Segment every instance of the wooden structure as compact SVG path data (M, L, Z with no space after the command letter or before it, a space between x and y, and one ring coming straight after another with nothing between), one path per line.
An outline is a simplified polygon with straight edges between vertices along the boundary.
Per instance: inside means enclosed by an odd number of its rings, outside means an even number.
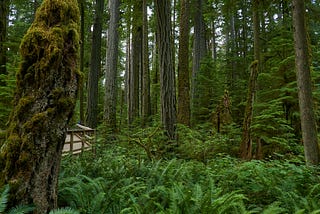
M93 150L93 145L95 134L95 130L85 126L78 124L77 124L75 129L69 129L66 136L65 143L63 148L62 155L73 154L78 154L84 151Z

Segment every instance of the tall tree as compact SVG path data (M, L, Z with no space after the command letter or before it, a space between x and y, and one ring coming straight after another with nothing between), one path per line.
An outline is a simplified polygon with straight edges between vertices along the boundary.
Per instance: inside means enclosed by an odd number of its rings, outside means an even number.
M259 69L260 61L260 51L259 38L260 30L259 25L260 25L258 9L259 7L259 0L253 0L253 23L254 45L254 61L250 67L250 75L248 87L247 97L247 101L245 109L243 125L243 131L240 149L241 158L248 160L252 158L252 140L251 127L253 115L253 109L257 79Z
M172 52L171 27L170 17L170 0L155 0L155 8L157 20L157 36L159 60L160 80L160 87L161 109L161 118L166 134L170 140L176 140L176 107L175 84L175 78L173 61Z
M204 1L206 0L195 0L194 3L194 27L193 50L193 55L192 78L191 92L192 112L192 116L194 121L198 120L199 119L197 110L198 111L200 107L199 102L199 94L198 85L199 87L198 81L200 69L201 61L205 56L207 54L206 41L206 33L203 13L203 9Z
M137 119L139 115L140 103L140 96L139 92L140 84L142 55L142 35L143 37L142 28L142 22L143 18L142 11L143 13L142 6L142 0L134 1L133 11L132 30L132 37L131 60L131 67L129 75L129 85L128 90L129 88L128 99L128 122L130 126L133 123L135 119Z
M143 0L143 32L142 43L143 47L142 52L142 94L141 98L142 116L142 126L145 126L151 114L151 108L150 87L150 78L149 61L148 40L148 17L147 4L147 0Z
M109 3L110 20L109 25L107 40L107 46L106 69L106 73L105 77L106 81L105 86L105 98L104 119L106 124L108 128L112 131L116 131L116 116L117 94L117 79L118 45L119 44L118 27L120 18L120 14L119 10L120 0L110 0Z
M312 87L310 69L310 61L309 54L308 39L306 27L305 13L305 1L299 0L293 0L293 15L294 37L295 59L297 78L298 89L299 103L301 123L302 135L304 146L305 160L308 165L318 165L320 162L320 155L318 143L316 122L313 107L312 91Z
M181 12L180 17L180 35L179 39L178 72L178 112L177 119L178 117L178 122L187 126L190 126L190 100L189 65L189 0L180 0L180 8Z
M84 2L85 4L85 0L78 0L79 7L80 11L80 52L80 72L83 73L84 73L84 64L85 40L85 7ZM84 83L82 80L79 87L79 100L80 108L79 106L80 122L81 124L85 122L85 118L84 115L85 115L84 108Z
M7 28L8 14L9 10L8 9L9 5L9 1L7 0L0 0L0 74L5 74L7 73L6 64L7 61L6 46L5 44L7 36ZM0 84L2 84L2 81L0 81Z
M57 185L61 155L66 135L67 123L71 119L76 101L77 86L80 75L78 68L79 34L79 12L76 0L61 1L57 0L45 0L37 11L34 21L21 42L21 56L22 60L20 68L17 74L17 82L14 103L14 109L11 114L7 141L1 146L0 157L0 186L7 184L11 185L10 205L25 204L34 204L36 208L34 213L41 214L46 213L57 206Z
M91 59L90 70L88 78L88 85L87 108L87 112L86 125L92 128L96 128L97 124L98 116L98 90L99 76L101 69L101 48L102 22L104 6L104 0L96 0L95 11L95 18L93 28L92 40L91 53Z

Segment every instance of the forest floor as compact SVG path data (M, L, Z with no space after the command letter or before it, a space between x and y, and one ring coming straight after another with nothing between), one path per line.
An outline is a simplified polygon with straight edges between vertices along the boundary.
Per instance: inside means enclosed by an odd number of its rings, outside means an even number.
M139 139L138 135L120 137L117 142L106 143L103 138L99 138L94 152L86 152L76 156L63 156L59 186L59 203L61 207L69 206L83 213L188 213L287 213L320 213L320 167L307 167L304 162L302 154L289 157L279 155L267 160L242 161L235 157L225 152L213 152L209 142L198 142L199 138L189 136L190 143L181 146L180 151L170 155L149 157L144 147L132 142L132 138ZM140 142L149 147L155 155L160 147L158 143L162 141L159 136L153 136L150 142L147 133L144 138L140 138ZM216 140L215 144L224 144L225 137L220 136L220 140ZM228 148L231 154L233 149ZM183 136L187 137L188 133Z

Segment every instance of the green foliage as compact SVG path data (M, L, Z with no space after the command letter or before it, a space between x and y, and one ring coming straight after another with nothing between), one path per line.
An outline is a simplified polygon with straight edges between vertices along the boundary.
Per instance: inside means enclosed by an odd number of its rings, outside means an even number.
M79 212L71 208L58 208L58 209L50 211L49 214L79 214Z
M34 207L33 206L23 205L18 205L6 211L7 207L7 205L9 197L9 192L10 188L9 185L5 185L2 189L1 191L0 202L0 213L13 214L24 214L32 212L34 209Z
M9 186L8 185L4 187L1 194L0 201L0 213L3 213L5 211L6 205L8 201L9 190Z
M15 86L15 76L12 74L6 74L8 75L1 74L0 77L0 82L5 82L5 85L1 85L0 83L0 130L3 129L5 129L7 121L8 121L9 115L11 111L13 106L12 107L13 94ZM1 132L0 134L0 140L1 138Z
M76 157L66 157L63 161L60 183L59 200L60 206L68 206L79 209L80 213L198 213L303 213L310 213L319 211L320 179L318 175L319 169L306 167L303 162L294 159L285 161L260 161L242 162L226 155L214 153L203 162L191 157L184 159L149 159L142 147L137 147L131 144L120 142L116 145L108 145L100 146L95 156L86 154ZM205 138L198 133L190 133L189 138L191 142L198 138Z
M224 85L225 80L223 74L219 72L218 66L211 57L205 57L201 62L200 70L195 80L196 84L194 91L192 109L193 121L194 124L200 124L204 122L209 122L215 104L219 103L219 98L223 95Z

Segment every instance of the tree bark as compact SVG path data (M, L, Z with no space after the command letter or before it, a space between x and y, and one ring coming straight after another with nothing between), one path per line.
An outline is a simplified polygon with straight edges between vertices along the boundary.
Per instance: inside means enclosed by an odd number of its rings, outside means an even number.
M203 11L203 1L205 0L197 0L193 2L195 3L194 7L195 11L194 16L194 28L193 51L193 62L192 69L191 92L192 115L193 122L194 121L200 120L199 119L197 111L198 111L200 107L199 102L199 91L198 78L201 64L201 60L204 58L207 53L206 42L206 35L204 22Z
M104 0L96 0L96 7L95 5L96 11L95 18L93 28L92 42L91 55L91 59L90 70L88 80L88 87L87 108L87 112L86 125L92 128L96 128L97 124L98 116L98 90L99 76L101 69L101 45L102 23L102 19L104 7Z
M7 62L6 45L5 45L7 34L7 27L9 7L9 1L7 0L0 0L0 74L7 74L6 63ZM0 85L1 85L5 84L1 81L0 80Z
M131 58L132 62L131 63L131 67L129 75L129 86L128 109L128 122L130 126L139 116L139 111L140 107L139 103L140 99L139 89L140 85L140 76L142 65L141 66L142 60L142 35L143 37L142 30L142 0L134 1L132 28L132 41Z
M178 65L178 112L177 119L178 117L178 122L187 126L190 126L190 95L189 62L189 0L181 0L180 28L179 46Z
M253 109L257 79L260 67L260 44L259 40L260 30L259 24L260 25L258 9L259 5L259 0L253 0L253 23L254 45L254 57L255 61L251 64L250 69L250 75L248 89L247 99L247 103L245 108L245 112L243 124L243 131L240 149L241 158L249 161L252 157L252 144L251 131L250 129L252 121L253 115Z
M155 5L157 21L157 37L159 58L160 82L161 113L161 117L165 132L169 140L176 141L176 107L175 86L175 82L174 67L172 59L172 44L171 39L170 4L170 0L155 0Z
M78 31L79 19L79 12L76 0L61 1L53 0L45 0L37 12L34 21L21 42L21 56L22 60L20 68L17 74L17 83L14 101L14 109L11 114L7 140L1 147L0 160L0 187L4 184L10 184L11 188L9 207L21 204L33 204L37 207L34 212L40 214L46 213L50 210L57 207L57 185L61 154L65 140L67 125L71 117L75 106L79 76L78 63L79 37Z
M293 0L293 18L295 49L295 60L297 76L298 93L301 123L302 136L304 147L305 158L307 165L318 165L320 161L320 156L317 135L317 130L314 112L313 107L312 91L312 87L310 69L310 63L307 30L306 31L305 10L305 6L304 1L300 0Z
M84 71L84 60L85 42L84 36L85 32L85 21L84 23L85 15L84 0L78 0L79 7L80 11L80 72L83 73ZM81 81L79 87L79 101L80 107L79 111L80 117L80 124L82 124L85 122L84 101L84 83L85 82Z
M115 132L116 130L116 117L117 95L117 83L118 49L119 40L118 31L118 27L120 16L119 7L120 3L119 0L110 0L109 3L110 19L108 32L107 43L106 71L105 80L106 78L105 87L105 98L104 119L106 124L110 131Z
M253 109L255 92L258 73L258 61L256 60L251 64L250 69L251 71L249 81L247 98L247 102L246 104L244 117L241 143L240 148L240 157L245 160L250 160L252 157L252 141L250 128L251 126L253 115Z
M142 97L141 101L142 111L142 126L144 127L150 118L151 114L151 108L150 87L150 72L149 67L148 38L148 23L147 0L143 0L143 35L142 39L143 47L142 53L143 51L142 60Z

